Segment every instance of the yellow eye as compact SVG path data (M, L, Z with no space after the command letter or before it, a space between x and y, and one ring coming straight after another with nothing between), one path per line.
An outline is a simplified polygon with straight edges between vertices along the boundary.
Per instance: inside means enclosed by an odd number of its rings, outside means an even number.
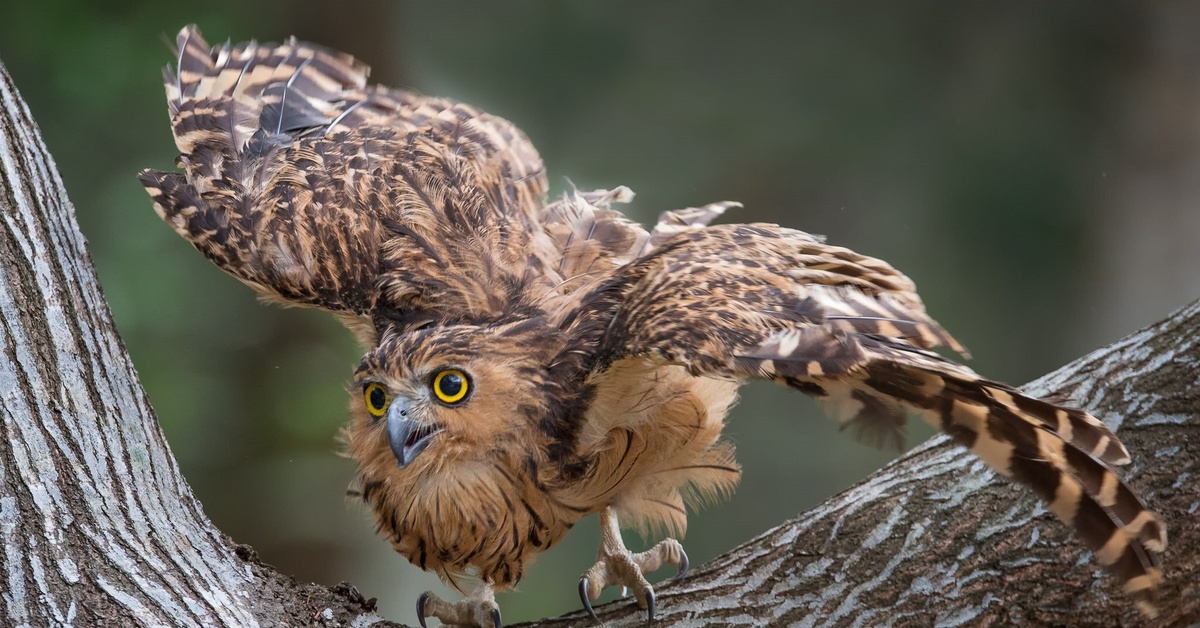
M370 414L376 417L381 417L385 414L389 401L389 397L384 386L378 383L370 383L364 389L364 398L366 406Z
M456 404L464 400L469 390L469 383L465 374L461 371L454 369L440 371L435 377L433 383L433 390L439 400L447 404Z

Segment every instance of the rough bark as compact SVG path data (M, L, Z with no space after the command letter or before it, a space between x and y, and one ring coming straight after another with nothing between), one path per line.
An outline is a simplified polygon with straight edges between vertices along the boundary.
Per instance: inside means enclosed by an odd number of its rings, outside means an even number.
M179 473L111 320L62 184L25 106L0 65L0 425L0 625L385 625L353 588L298 584L258 562L250 548L235 545L209 522ZM1110 578L1102 573L1079 543L1030 496L941 439L934 440L810 512L766 533L659 591L659 625L697 625L715 622L814 625L1071 623L1142 623ZM1172 535L1158 625L1178 625L1200 617L1200 494L1196 482L1200 472L1200 306L1199 301L1169 318L1028 385L1031 393L1066 395L1116 425L1136 460L1125 475L1165 518ZM619 624L641 624L643 613L624 600L599 609L603 619ZM541 625L578 625L583 617L576 613Z
M313 585L299 586L254 561L250 550L236 546L210 523L179 472L116 330L59 176L28 111L4 68L0 66L0 423L0 626L97 625L269 626L305 624L326 597L343 618L361 607L361 598L348 589L332 592Z

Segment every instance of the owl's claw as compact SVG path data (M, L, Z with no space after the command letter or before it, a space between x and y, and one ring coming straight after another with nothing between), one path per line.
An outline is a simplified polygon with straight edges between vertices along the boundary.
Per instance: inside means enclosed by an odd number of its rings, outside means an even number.
M584 608L594 622L599 623L599 619L594 610L588 594L588 587L589 583L586 574L580 578L578 587L580 598Z
M690 567L690 562L688 556L680 545L679 552L679 568L677 574L671 579L676 581L684 579L688 574Z
M425 592L420 595L416 603L416 611L419 623L422 628L428 628L424 618L426 617L425 610L425 606L432 594L429 592Z
M502 617L494 598L494 591L490 585L484 584L468 597L453 604L448 603L431 592L424 592L417 600L416 607L418 622L422 628L427 628L426 617L435 617L444 624L470 626L481 628L502 628Z
M677 580L686 576L690 565L689 559L676 539L665 539L646 552L632 553L626 548L620 535L615 512L610 507L600 512L601 524L601 546L597 561L579 580L579 592L584 608L595 621L599 621L590 601L597 599L605 587L619 585L632 591L639 605L647 610L647 622L652 623L656 613L656 599L653 588L642 574L654 571L665 564L677 565L679 569L673 580Z

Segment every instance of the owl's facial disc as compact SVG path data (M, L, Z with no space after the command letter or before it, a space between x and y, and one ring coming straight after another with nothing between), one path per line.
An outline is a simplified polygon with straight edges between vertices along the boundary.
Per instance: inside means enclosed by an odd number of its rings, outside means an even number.
M400 468L406 467L425 450L435 436L443 430L439 425L418 422L408 418L411 402L407 397L399 396L392 400L387 412L387 421L386 428L389 444Z

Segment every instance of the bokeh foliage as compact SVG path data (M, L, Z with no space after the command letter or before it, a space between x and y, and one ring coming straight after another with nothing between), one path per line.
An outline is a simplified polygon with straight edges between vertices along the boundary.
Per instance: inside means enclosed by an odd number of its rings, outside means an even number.
M975 368L1004 381L1023 382L1150 320L1106 319L1095 301L1090 269L1105 252L1095 244L1110 215L1094 207L1115 186L1100 173L1128 166L1112 158L1112 128L1151 36L1143 8L1101 1L1043 4L922 2L819 5L758 2L272 2L259 3L54 0L6 3L0 23L0 54L39 122L71 195L116 321L185 475L217 525L289 574L329 584L350 580L394 619L410 621L416 594L434 583L375 538L367 514L342 498L353 465L336 455L335 435L346 414L345 383L360 355L350 336L325 314L260 306L249 290L219 272L157 220L135 176L142 167L170 168L173 156L159 73L172 58L166 43L183 24L197 22L209 40L279 39L292 34L354 53L375 66L375 80L469 101L518 123L542 151L556 190L630 185L639 194L632 212L645 222L664 210L730 198L746 204L728 220L775 222L827 235L834 241L887 259L917 279L930 310L975 352ZM685 544L697 564L802 511L882 465L895 452L876 452L837 432L813 404L766 385L749 386L728 430L746 464L743 486L732 500L695 516ZM598 537L590 520L539 561L519 593L501 599L508 622L576 608L574 580L591 562ZM1165 315L1171 303L1146 303L1144 311ZM930 433L917 426L913 441Z

